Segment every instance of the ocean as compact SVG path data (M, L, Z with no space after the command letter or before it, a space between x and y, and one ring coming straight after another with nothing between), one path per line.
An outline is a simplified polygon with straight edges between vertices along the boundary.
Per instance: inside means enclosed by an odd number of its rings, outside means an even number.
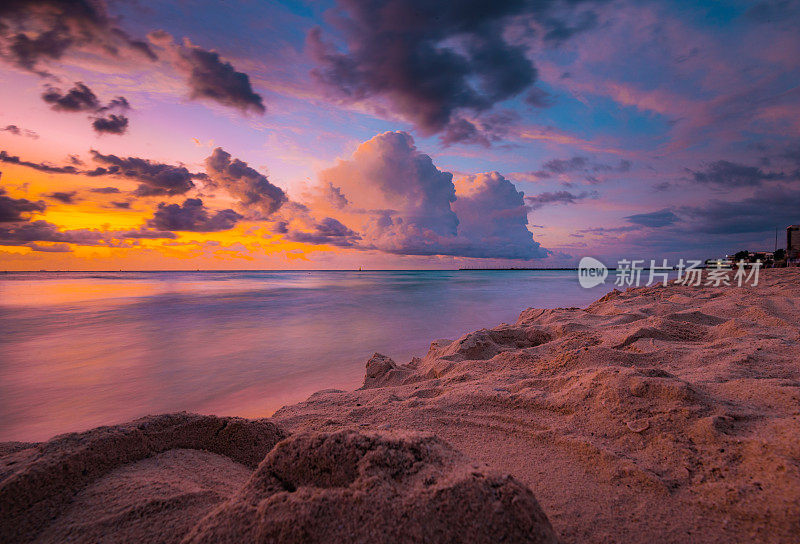
M362 384L365 360L374 352L382 352L401 364L426 353L431 340L457 337L480 328L513 321L527 307L547 308L586 305L612 289L611 283L591 289L580 288L575 271L490 271L298 271L184 272L45 272L0 274L0 441L41 441L58 434L127 421L148 414L182 411L251 417L267 416L283 405L301 401L315 391L326 388L355 389Z

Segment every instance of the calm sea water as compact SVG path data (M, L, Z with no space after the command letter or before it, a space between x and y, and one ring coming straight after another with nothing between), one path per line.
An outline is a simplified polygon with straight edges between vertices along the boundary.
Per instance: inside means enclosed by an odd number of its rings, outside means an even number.
M56 434L121 422L147 414L184 410L222 415L262 416L324 388L352 389L361 385L365 359L377 350L401 363L425 354L432 339L455 338L468 331L512 321L527 307L585 306L612 287L580 288L575 271L385 271L247 272L0 273L0 440L42 441Z

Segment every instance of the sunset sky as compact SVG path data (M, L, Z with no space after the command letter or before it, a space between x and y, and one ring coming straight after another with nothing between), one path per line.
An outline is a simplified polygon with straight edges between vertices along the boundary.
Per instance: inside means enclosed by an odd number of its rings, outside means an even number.
M0 3L0 269L157 269L450 268L468 266L574 266L586 254L612 262L621 258L708 258L744 249L773 250L776 231L800 220L800 1L727 2L550 1L438 2L429 0L270 2L11 0Z

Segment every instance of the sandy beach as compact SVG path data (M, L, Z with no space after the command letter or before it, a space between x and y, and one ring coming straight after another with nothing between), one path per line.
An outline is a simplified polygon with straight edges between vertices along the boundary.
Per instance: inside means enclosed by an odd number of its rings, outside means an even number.
M377 353L366 362L364 385L356 391L324 390L263 420L180 414L152 416L120 425L55 437L46 443L0 443L0 542L588 542L796 542L800 529L800 269L763 270L759 287L720 287L656 286L614 291L585 308L525 309L516 322L432 342L427 355L401 362Z

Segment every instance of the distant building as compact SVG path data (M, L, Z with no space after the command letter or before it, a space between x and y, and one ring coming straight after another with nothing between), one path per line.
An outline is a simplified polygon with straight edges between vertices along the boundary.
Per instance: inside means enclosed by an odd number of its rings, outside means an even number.
M800 225L792 225L787 227L786 231L787 235L787 253L790 258L797 258L800 254Z
M786 249L787 257L788 264L800 264L800 225L791 225L786 228L787 238L787 245Z

